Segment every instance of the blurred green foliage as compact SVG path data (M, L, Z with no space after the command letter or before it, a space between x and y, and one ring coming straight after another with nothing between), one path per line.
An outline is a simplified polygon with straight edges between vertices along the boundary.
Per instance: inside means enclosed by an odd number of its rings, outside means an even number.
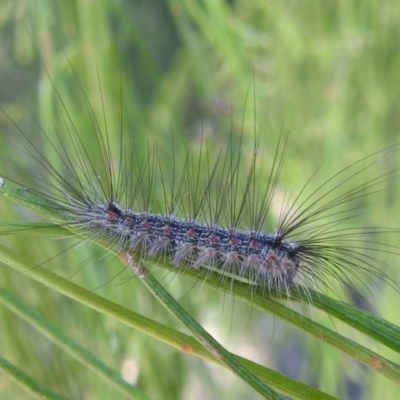
M0 105L44 153L55 155L42 134L65 134L65 110L89 148L94 117L105 130L104 119L117 154L119 132L134 138L140 152L150 139L156 138L169 166L171 133L178 143L189 141L195 150L201 132L221 144L226 141L231 130L251 139L255 130L261 127L266 144L265 157L272 156L275 143L282 131L291 133L279 189L297 192L320 163L324 163L322 180L356 160L399 141L400 111L400 51L400 4L393 0L377 2L335 1L282 1L146 0L50 1L1 0L0 35ZM78 341L90 349L103 361L135 382L138 368L138 385L153 399L248 399L257 397L227 372L182 354L81 306L13 271L2 268L0 282ZM395 399L398 388L346 356L306 337L234 300L161 272L165 285L203 325L233 351L281 371L342 399L375 399L385 392L385 399ZM174 322L129 273L90 245L71 248L76 241L55 241L15 236L4 238L6 245L99 294L162 322L175 326ZM88 399L118 398L113 390L5 309L0 309L0 353L49 388L71 398ZM373 199L373 205L356 224L400 227L396 176L388 177L388 190ZM34 167L31 160L20 150L10 121L2 114L0 118L1 170L11 171L7 159L26 171ZM374 308L382 317L400 323L394 306L400 294L383 286L370 297ZM1 221L35 220L35 215L1 200ZM0 377L0 398L27 398L12 382ZM396 168L398 155L364 173L367 180ZM336 322L334 327L354 340L366 344L348 328ZM320 322L332 324L328 317L314 310L312 316ZM18 180L31 186L32 176L19 176ZM396 266L396 259L383 256L383 262ZM396 268L387 273L396 278ZM87 107L88 101L93 111L92 117ZM185 155L176 153L177 162Z

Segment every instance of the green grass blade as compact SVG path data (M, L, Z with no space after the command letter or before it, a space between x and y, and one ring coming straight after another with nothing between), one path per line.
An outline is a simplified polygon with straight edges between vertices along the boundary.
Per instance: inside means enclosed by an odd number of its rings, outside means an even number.
M305 293L303 289L298 289L293 295L292 299L300 301L310 301L315 307L320 309L337 318L361 332L383 344L400 354L400 328L397 326L379 317L340 301L331 298L318 292L312 291Z
M0 245L0 261L53 289L100 312L112 317L129 326L189 354L195 355L217 364L222 365L220 361L193 338L163 325L118 305L78 286L69 281L42 268L38 268ZM331 400L335 398L284 376L283 375L238 356L234 356L247 368L261 379L283 393L295 399L303 400L308 399L322 399Z
M271 297L254 292L250 295L248 287L236 282L223 282L217 277L208 274L205 284L225 293L232 294L237 298L263 311L271 314L309 333L320 340L333 346L354 357L368 366L374 368L376 372L400 384L400 366L359 344L341 335L295 311L285 306ZM334 309L336 314L340 314L346 323L345 316L341 312L341 308L342 302L330 299L331 308L325 309L321 302L319 307L328 313ZM192 270L186 270L181 272L186 276L194 280L199 280L199 276L197 272ZM355 319L351 326L358 328L368 335L369 331L368 329L361 330L365 325L362 321L359 325ZM376 324L384 330L386 325L384 320L375 317L374 320ZM399 330L392 325L390 331L395 337ZM355 307L347 306L349 310L352 310L353 315L357 315L357 310ZM302 301L310 302L310 298L301 298ZM320 293L314 292L316 299ZM301 300L293 294L293 299ZM379 334L371 337L379 339ZM292 292L295 293L298 288ZM383 343L383 340L378 340Z
M121 393L128 398L147 400L147 397L139 390L122 379L119 373L104 364L85 348L69 338L59 329L34 310L22 302L5 289L0 286L0 303L6 307L33 326L49 339L61 347L69 354L95 373L102 379L106 381Z
M253 374L230 353L222 346L207 332L183 309L151 274L150 272L141 265L137 267L134 261L128 260L128 265L130 265L135 273L141 280L157 300L185 326L196 337L198 341L224 364L228 368L241 379L252 387L265 398L273 400L278 400L282 398L276 392L263 382L257 376Z
M46 388L40 385L34 380L12 364L0 356L0 370L21 387L34 398L42 400L67 400L67 398L54 393Z

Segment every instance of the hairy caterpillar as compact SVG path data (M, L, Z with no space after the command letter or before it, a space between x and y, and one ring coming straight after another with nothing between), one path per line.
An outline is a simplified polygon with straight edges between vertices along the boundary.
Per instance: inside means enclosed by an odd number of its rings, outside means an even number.
M222 280L238 280L252 291L259 287L266 296L272 290L290 297L293 282L308 288L334 285L335 281L351 286L359 280L368 287L372 277L387 283L393 283L376 254L374 235L396 232L382 228L350 228L346 226L364 205L365 199L383 190L389 174L378 174L372 181L369 177L347 189L347 185L397 151L397 145L381 151L352 164L321 183L314 185L315 174L311 174L297 196L279 187L279 176L284 166L284 157L287 146L285 136L281 136L276 147L271 150L263 146L263 133L251 133L249 143L243 131L228 136L227 143L217 147L212 140L201 136L193 141L198 146L185 147L182 153L177 152L177 138L172 136L171 143L163 147L150 140L141 146L124 137L122 128L117 129L117 140L111 140L111 129L106 119L102 125L96 116L85 91L81 91L91 129L84 133L78 128L54 86L62 112L59 126L54 125L55 137L40 125L39 141L34 140L16 124L11 132L17 143L17 152L26 157L33 172L26 175L37 183L27 191L37 192L49 200L49 208L59 216L52 221L57 225L73 226L84 233L106 241L110 250L135 254L143 261L163 260L172 263L177 271L186 268L194 269L206 281L209 274L217 272ZM6 189L10 180L6 175L2 177L1 187ZM275 230L266 230L267 223L274 220ZM5 112L12 126L14 120ZM156 187L162 187L161 193L156 193ZM42 146L47 147L48 153L43 153Z
M91 136L79 132L70 118L68 110L64 107L65 132L57 132L57 141L51 141L46 131L42 131L44 142L61 161L56 168L26 133L17 126L14 133L23 152L48 174L39 177L41 192L53 202L53 209L62 217L56 224L76 227L89 235L106 240L110 249L118 252L140 253L141 260L150 260L160 257L178 268L192 268L207 276L207 270L218 272L223 280L238 278L265 293L272 290L290 295L290 288L295 281L306 287L328 286L333 279L350 286L353 278L364 282L374 278L390 281L378 260L368 253L369 245L362 244L364 238L391 230L371 227L343 228L343 224L354 217L358 200L380 192L387 178L387 174L365 181L346 191L346 184L355 179L364 171L398 150L398 144L373 154L341 170L314 189L310 189L314 176L310 177L297 196L288 191L283 199L274 229L266 230L266 222L270 213L284 160L287 138L281 136L275 150L268 152L267 160L260 160L260 144L262 133L256 133L252 147L244 147L242 134L229 136L227 148L214 151L204 138L200 136L198 155L193 155L187 147L181 166L175 159L177 142L173 138L171 147L164 156L170 157L171 170L166 174L156 142L149 141L144 150L133 141L125 143L121 134L119 144L119 159L114 160L106 121L103 128L93 119ZM152 198L156 186L161 186L162 200ZM94 118L93 111L86 97L86 112ZM270 163L267 181L262 182L266 168L266 161ZM98 165L91 159L93 150L99 156ZM341 209L343 204L350 205L351 212ZM5 176L2 185L8 186ZM244 181L239 178L243 175L247 177Z

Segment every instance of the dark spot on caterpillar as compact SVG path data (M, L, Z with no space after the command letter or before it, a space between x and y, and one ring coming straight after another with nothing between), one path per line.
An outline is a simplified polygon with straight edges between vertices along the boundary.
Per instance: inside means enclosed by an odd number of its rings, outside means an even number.
M122 210L113 202L112 202L108 204L107 212L107 216L112 218L116 218L121 217L122 213Z

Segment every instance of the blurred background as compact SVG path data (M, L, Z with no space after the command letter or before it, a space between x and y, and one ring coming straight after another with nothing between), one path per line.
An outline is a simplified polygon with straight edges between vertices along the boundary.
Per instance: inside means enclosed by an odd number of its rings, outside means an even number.
M140 152L151 138L167 149L171 139L197 147L200 133L223 145L233 130L251 143L255 130L262 129L263 143L269 144L263 154L272 156L281 132L290 134L287 154L278 190L297 193L322 162L325 180L346 165L400 141L400 4L393 0L377 2L335 1L285 1L141 0L53 1L0 0L0 104L15 125L2 112L0 116L0 172L12 175L14 170L32 171L33 163L18 147L15 124L50 158L55 153L43 136L62 132L66 111L82 137L89 144L93 122L85 104L87 98L100 125L106 120L109 134L133 136ZM272 317L268 317L230 297L161 271L160 275L168 290L228 349L342 399L366 400L380 398L397 399L398 387L342 353ZM258 399L257 395L227 371L181 353L72 301L2 265L0 283L87 348L154 399ZM181 328L126 271L119 275L120 265L87 243L74 248L75 241L17 236L1 238L1 242L37 263L115 302L177 329ZM4 357L56 392L75 399L118 399L119 394L5 308L0 308L0 352ZM357 226L400 227L397 175L388 177L385 191L367 201L372 204L357 221ZM400 319L396 308L400 293L381 283L379 290L365 291L370 304L356 300L349 292L348 299L399 325ZM314 319L390 358L392 354L317 310L311 310ZM0 199L0 220L18 222L39 220L31 212ZM364 172L363 182L398 168L398 154ZM0 398L30 398L8 379L0 375ZM397 280L399 257L380 254L379 259L392 268L386 272ZM398 235L372 239L398 247ZM18 176L19 182L32 186L32 175ZM165 150L166 166L173 156ZM15 169L4 160L13 160ZM176 160L183 156L176 150Z

